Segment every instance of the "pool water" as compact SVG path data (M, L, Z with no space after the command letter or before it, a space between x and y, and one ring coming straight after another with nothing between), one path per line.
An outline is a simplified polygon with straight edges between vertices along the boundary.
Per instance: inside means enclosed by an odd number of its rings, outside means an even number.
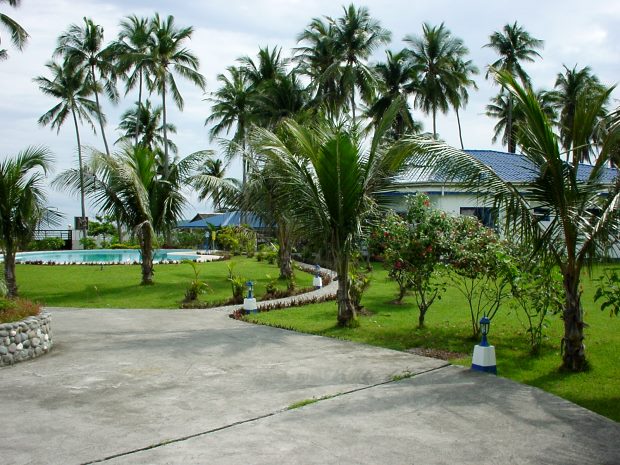
M128 263L141 262L141 258L140 251L135 249L98 249L96 250L47 251L41 252L21 252L16 255L16 262L21 263L39 261L46 263L85 263L90 264L97 263ZM178 261L183 260L192 260L197 258L197 254L193 251L185 249L179 249L169 250L159 249L154 251L154 262L158 262L170 260Z

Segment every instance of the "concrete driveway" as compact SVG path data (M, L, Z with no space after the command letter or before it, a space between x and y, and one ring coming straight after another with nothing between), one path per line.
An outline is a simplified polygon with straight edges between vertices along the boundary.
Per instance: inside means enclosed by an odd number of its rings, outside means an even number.
M450 366L442 361L368 346L243 323L229 319L225 312L214 310L86 310L52 309L55 347L45 357L0 369L1 424L0 431L0 464L271 464L609 464L620 464L620 425L536 388ZM322 399L291 411L287 407L309 399ZM411 378L398 380L403 374L414 374Z

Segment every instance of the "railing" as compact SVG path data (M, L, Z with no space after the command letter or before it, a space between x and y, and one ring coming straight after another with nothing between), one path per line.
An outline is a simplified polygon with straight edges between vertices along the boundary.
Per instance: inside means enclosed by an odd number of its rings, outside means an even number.
M48 230L40 229L34 231L34 240L39 240L47 238L51 238L55 237L63 239L65 243L63 250L71 250L72 246L73 230Z

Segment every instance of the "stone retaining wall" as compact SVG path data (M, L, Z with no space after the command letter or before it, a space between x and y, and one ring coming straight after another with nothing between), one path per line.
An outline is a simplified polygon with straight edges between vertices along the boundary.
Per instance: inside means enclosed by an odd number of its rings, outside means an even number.
M49 313L43 312L38 316L32 316L17 322L0 324L0 366L9 365L36 357L48 352L52 346L51 317Z

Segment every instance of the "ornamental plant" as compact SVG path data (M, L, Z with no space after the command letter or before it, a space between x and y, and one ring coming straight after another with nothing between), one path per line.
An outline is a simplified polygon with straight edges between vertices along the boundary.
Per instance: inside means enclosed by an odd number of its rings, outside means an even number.
M517 311L516 316L524 327L529 338L531 355L539 355L543 342L546 338L545 331L550 325L549 316L561 313L563 305L564 293L561 274L553 262L548 259L533 260L531 252L514 247L513 259L509 274L511 278L511 292L513 297L512 304Z
M401 302L407 290L411 290L419 312L418 323L420 327L424 326L425 315L431 306L445 290L445 280L441 278L443 267L442 258L449 254L452 225L453 220L443 212L432 208L428 197L424 194L417 194L407 199L407 212L404 219L394 214L386 219L384 236L387 240L384 265L388 270L389 276L399 284L399 295L395 302Z
M500 240L496 232L482 225L477 218L468 216L453 217L453 227L451 231L449 253L446 257L451 269L450 279L457 289L465 298L470 312L472 331L472 337L476 340L480 335L479 320L485 315L492 320L500 308L502 303L511 295L511 273L512 259L506 243Z

